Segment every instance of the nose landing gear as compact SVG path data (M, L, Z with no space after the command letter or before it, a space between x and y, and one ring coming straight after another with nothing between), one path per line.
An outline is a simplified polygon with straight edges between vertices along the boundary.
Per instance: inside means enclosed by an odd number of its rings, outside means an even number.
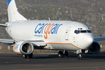
M78 53L78 60L83 60L83 56L81 52L79 55Z
M78 58L78 60L83 60L83 55L82 50L77 50Z

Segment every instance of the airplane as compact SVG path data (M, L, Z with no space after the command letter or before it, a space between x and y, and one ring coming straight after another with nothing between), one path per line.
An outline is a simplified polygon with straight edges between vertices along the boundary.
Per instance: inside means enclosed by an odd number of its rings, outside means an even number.
M33 58L33 53L34 49L38 49L53 50L61 50L58 52L58 56L60 57L64 57L64 56L68 57L68 51L76 51L77 55L78 53L78 58L79 60L83 59L83 53L84 55L87 50L87 53L94 54L95 54L99 53L101 48L99 43L97 42L105 40L105 37L100 37L94 38L92 33L88 26L87 26L82 23L74 21L54 20L28 20L22 15L18 12L18 9L15 0L7 0L8 18L8 22L7 22L4 24L0 24L1 27L5 27L6 30L9 35L12 39L0 39L0 43L4 43L12 46L15 53L23 55L24 58Z

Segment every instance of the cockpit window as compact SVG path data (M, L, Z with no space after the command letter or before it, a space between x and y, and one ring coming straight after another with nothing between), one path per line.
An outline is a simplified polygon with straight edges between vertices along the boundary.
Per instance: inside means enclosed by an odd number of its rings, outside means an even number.
M87 30L81 30L80 33L87 33Z
M80 33L79 30L75 30L75 33L78 34Z
M86 30L89 32L87 33L92 33L91 30Z
M91 33L91 30L75 30L76 35L77 34L82 33Z

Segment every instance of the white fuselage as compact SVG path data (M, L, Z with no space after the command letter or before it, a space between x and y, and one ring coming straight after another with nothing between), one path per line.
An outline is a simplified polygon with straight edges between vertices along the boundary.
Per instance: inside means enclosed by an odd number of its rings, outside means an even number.
M93 41L93 34L88 32L85 32L86 30L90 30L87 26L83 24L78 22L68 21L53 21L43 20L29 21L31 20L27 21L13 22L9 22L5 23L9 26L6 29L8 33L13 39L17 41L30 40L42 40L48 45L44 48L49 49L54 49L69 50L87 49L92 43ZM81 33L76 33L76 30L85 30L85 31Z

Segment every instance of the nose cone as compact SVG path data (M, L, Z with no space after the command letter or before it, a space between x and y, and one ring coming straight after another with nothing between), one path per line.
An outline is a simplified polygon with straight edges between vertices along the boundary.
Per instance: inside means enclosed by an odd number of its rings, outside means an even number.
M82 49L85 49L89 47L93 42L93 35L88 34L90 35L85 35L84 38L84 43L83 41L84 45L84 48Z

